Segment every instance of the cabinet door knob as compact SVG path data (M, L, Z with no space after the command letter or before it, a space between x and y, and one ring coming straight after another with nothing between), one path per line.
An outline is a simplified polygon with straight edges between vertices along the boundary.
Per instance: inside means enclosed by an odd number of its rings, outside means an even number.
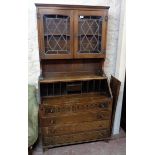
M105 21L108 21L108 16L105 16Z

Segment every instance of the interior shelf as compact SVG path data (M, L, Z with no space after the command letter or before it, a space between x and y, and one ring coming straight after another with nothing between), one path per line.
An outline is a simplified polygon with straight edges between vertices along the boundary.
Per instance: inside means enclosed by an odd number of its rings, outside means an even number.
M64 75L59 76L61 75L57 76L49 77L41 79L40 78L40 83L48 83L61 82L65 82L78 81L93 80L98 80L107 79L107 76L92 75L71 75L73 76L66 75L62 76Z
M56 34L52 33L54 34L47 33L44 33L45 38L47 36L61 36L61 35L65 36L70 37L70 34L64 34L66 33L62 34L56 33L58 34L54 33Z

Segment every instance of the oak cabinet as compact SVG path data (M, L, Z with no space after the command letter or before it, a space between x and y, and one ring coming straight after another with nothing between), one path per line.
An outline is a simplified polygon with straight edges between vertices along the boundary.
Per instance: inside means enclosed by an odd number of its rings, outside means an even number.
M110 137L111 133L116 105L119 92L120 82L116 78L112 77L110 83L103 69L104 65L106 50L106 39L108 16L108 11L109 7L105 6L82 6L72 5L40 4L36 4L37 10L38 36L40 59L40 66L41 74L39 80L40 101L39 112L39 125L41 129L42 140L44 149L53 147L87 142L101 140L106 140Z
M97 10L92 9L86 10L78 8L63 8L49 7L45 8L40 6L38 9L37 17L38 17L39 40L40 47L39 52L40 50L40 55L42 59L60 59L83 58L104 58L106 49L106 34L107 30L108 12L108 6L103 9L95 9Z

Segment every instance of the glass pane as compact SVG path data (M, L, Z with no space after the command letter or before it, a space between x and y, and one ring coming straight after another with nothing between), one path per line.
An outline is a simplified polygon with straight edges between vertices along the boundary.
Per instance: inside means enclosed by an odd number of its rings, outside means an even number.
M78 45L79 53L102 53L101 48L101 44L102 28L102 23L103 17L101 16L81 16L83 15L79 16L79 25L78 40L79 38Z
M45 53L48 54L68 54L70 50L70 18L69 16L61 15L44 15L44 31L45 49Z

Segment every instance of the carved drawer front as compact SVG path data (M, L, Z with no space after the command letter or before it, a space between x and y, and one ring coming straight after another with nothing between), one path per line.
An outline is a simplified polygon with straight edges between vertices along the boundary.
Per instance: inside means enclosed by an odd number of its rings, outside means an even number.
M42 135L45 136L59 135L71 133L84 132L84 131L99 130L106 129L110 128L110 122L109 120L105 120L103 121L99 121L87 122L75 124L69 124L61 125L57 125L50 127L43 127L42 130Z
M76 113L69 114L63 115L53 116L49 117L45 117L41 116L40 119L41 125L42 127L46 127L56 124L64 124L75 123L90 122L100 120L106 120L110 119L111 115L111 112L107 111L97 111L93 110L95 111L89 111L88 113L88 111Z
M65 135L59 136L53 136L43 137L43 145L46 146L56 146L70 144L80 143L85 142L92 141L101 140L109 136L110 135L110 131L108 130L100 130L102 131L97 131L85 132L74 134Z
M48 114L48 115L52 114L61 113L76 112L86 110L96 109L101 110L101 109L104 110L111 110L111 102L107 101L98 102L96 101L97 102L78 103L67 104L61 105L46 105L42 104L40 107L40 111L41 110L43 114Z

